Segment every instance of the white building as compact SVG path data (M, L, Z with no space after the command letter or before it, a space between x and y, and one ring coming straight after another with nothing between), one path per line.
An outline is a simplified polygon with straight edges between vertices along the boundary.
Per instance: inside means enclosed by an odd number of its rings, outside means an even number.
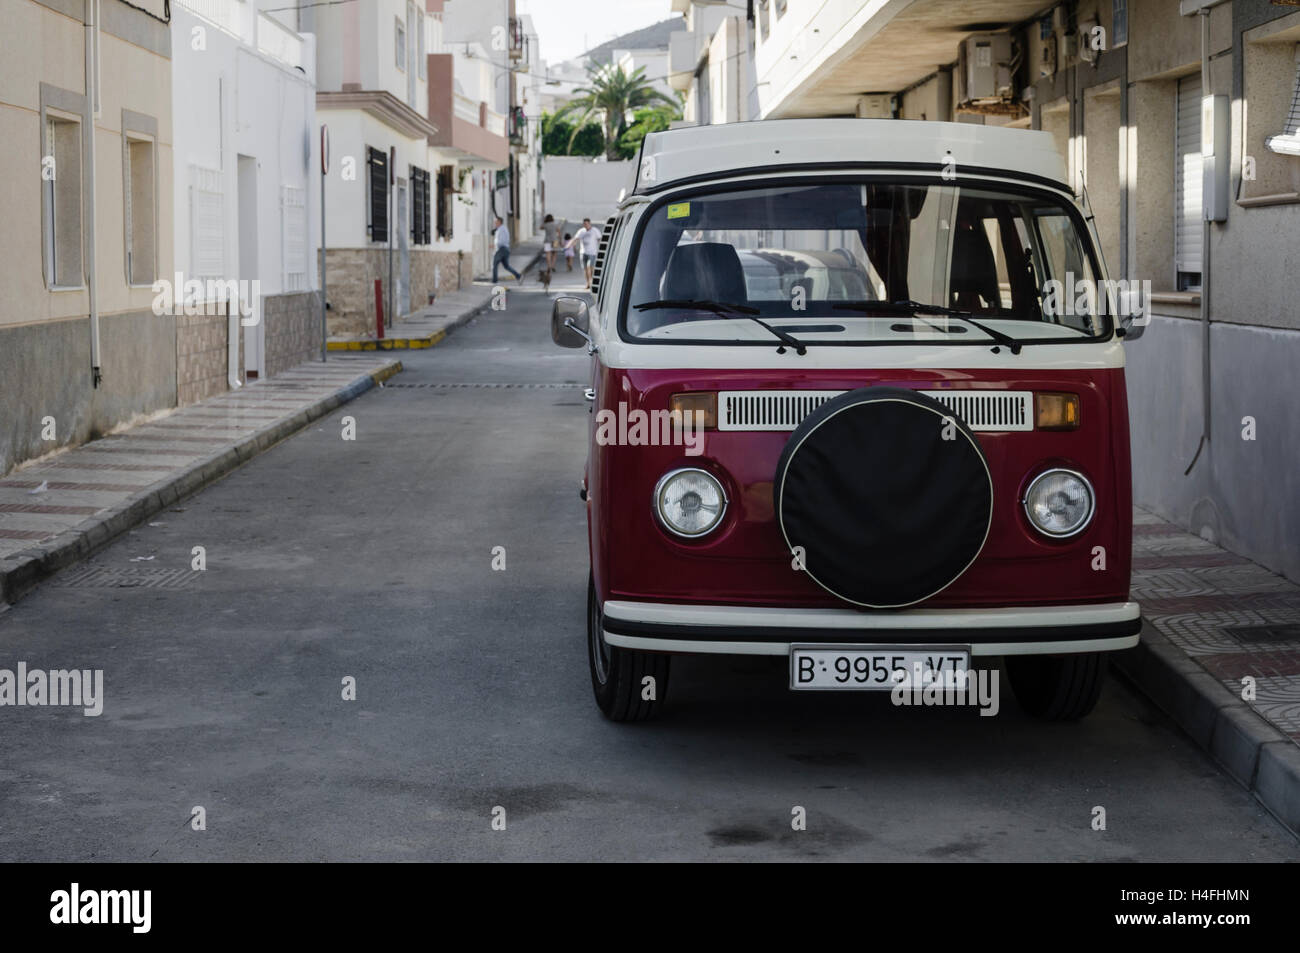
M494 248L492 233L497 175L509 167L509 153L506 131L507 116L493 107L496 69L486 48L480 43L450 43L442 41L430 45L434 51L429 58L429 117L438 130L429 142L456 159L454 171L440 170L444 180L450 180L453 191L444 190L442 181L437 183L439 239L448 242L447 247L470 258L470 274L483 275L489 271ZM430 12L441 34L440 15Z
M709 0L671 0L671 10L684 16L687 29L670 34L667 69L668 83L672 89L685 93L684 124L707 124L742 121L759 117L754 111L753 44L744 6Z
M667 49L652 49L615 49L612 55L612 65L623 70L629 76L639 69L644 70L643 76L653 88L672 99L676 99L675 91L669 82L669 54Z
M367 2L302 8L318 36L318 118L330 128L331 166L326 188L326 234L331 332L360 332L376 329L374 281L381 281L386 322L427 304L432 294L457 288L472 280L472 249L466 216L455 200L459 179L455 149L440 145L440 129L430 117L431 88L449 96L451 88L430 83L431 52L442 48L441 1L373 0ZM458 214L464 227L455 228Z
M321 334L316 253L319 243L319 163L315 116L315 38L295 32L293 11L273 15L258 11L268 0L178 0L171 7L175 249L174 268L185 281L238 281L243 301L229 315L179 315L196 344L192 354L178 347L178 372L185 399L198 399L250 379L271 374L321 353ZM220 352L213 354L212 339L225 339L224 375ZM212 334L193 333L198 324L212 324ZM174 274L160 277L174 284Z
M484 98L489 109L506 116L506 134L509 145L505 166L494 174L493 186L487 197L488 215L499 215L507 222L515 243L533 239L541 223L537 213L541 203L540 154L541 79L532 70L541 70L536 33L528 16L516 16L514 0L447 0L443 5L443 41L447 47L483 51L491 71L491 99Z

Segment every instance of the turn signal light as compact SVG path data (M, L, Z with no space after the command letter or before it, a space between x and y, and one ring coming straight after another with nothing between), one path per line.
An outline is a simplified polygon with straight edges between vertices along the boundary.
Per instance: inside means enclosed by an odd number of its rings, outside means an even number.
M670 412L674 414L680 414L680 420L699 421L699 416L687 418L686 414L694 412L703 412L703 428L708 429L716 429L717 421L717 392L687 392L672 395L670 399Z
M1036 428L1042 430L1074 430L1080 427L1080 415L1079 398L1077 394L1069 393L1046 392L1035 394Z

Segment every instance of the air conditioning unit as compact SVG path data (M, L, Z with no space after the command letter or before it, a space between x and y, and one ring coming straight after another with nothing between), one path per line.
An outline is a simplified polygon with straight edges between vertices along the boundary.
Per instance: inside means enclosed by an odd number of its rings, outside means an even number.
M887 119L893 117L892 98L891 94L869 94L858 97L856 105L856 116L861 119L880 118Z
M1057 71L1057 44L1054 36L1041 43L1039 74L1041 78L1047 78L1055 75Z
M1098 50L1092 48L1092 31L1100 24L1094 19L1090 19L1079 24L1078 39L1078 56L1084 63L1095 64L1098 58Z
M958 65L958 105L999 103L1011 98L1014 94L1013 73L1013 45L1011 35L1003 33L974 35L966 39L959 48Z

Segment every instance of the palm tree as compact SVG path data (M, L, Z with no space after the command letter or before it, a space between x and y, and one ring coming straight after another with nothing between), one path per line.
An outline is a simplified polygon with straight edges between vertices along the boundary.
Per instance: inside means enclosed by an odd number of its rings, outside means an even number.
M652 86L644 75L644 66L629 74L621 66L592 64L588 66L588 85L575 89L575 97L554 113L556 121L578 112L580 118L574 123L569 145L570 150L577 134L597 112L603 114L603 121L606 159L613 160L619 159L618 141L626 118L636 108L659 105L678 106L677 102Z

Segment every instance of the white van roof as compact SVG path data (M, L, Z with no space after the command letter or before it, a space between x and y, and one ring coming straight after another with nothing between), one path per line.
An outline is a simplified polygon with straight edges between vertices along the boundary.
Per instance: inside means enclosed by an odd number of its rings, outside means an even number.
M686 127L646 135L637 170L635 192L650 193L675 183L767 168L883 166L940 170L950 153L957 172L979 170L1047 180L1068 191L1066 169L1050 132L961 123L906 120L835 118L770 120Z

